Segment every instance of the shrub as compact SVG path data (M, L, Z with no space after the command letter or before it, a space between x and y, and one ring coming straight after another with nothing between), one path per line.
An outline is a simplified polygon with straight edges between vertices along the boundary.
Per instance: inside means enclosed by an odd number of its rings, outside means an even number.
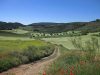
M32 61L30 62L34 61L37 55L36 56L36 51L39 49L33 46L29 46L23 53L23 55L28 57L29 61Z
M81 35L86 35L90 32L87 30L83 30L82 32L81 30Z
M18 58L12 57L8 57L6 58L0 59L0 72L7 70L10 68L11 68L20 64L20 60Z

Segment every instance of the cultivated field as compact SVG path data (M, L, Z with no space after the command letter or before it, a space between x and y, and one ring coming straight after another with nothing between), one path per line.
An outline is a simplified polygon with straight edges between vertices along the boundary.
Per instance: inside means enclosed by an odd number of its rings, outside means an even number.
M91 36L93 37L89 36L91 35L88 35L84 36L74 37L70 37L54 38L45 38L42 40L48 41L54 44L58 44L60 45L60 49L61 55L58 59L59 60L57 60L51 65L49 70L44 71L45 74L50 75L100 75L100 63L99 65L100 61L100 38L98 37Z
M81 38L81 39L83 43L88 40L90 40L91 37L95 37L96 36L87 35L83 35L85 36L79 36L69 37L65 37L51 38L44 38L42 39L48 42L50 42L54 44L63 45L65 48L70 49L75 49L75 48L72 43L71 40L71 39L75 38L79 39L77 38ZM96 37L96 38L100 41L100 38L98 37ZM99 42L99 43L100 43L100 42Z

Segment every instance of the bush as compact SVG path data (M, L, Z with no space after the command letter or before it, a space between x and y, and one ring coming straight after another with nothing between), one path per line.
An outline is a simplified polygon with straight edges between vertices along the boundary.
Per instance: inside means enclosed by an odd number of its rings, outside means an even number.
M81 35L86 35L90 32L87 30L83 30L82 32L81 30Z
M0 59L0 72L7 70L10 68L11 68L20 64L20 60L18 58L12 57L6 57L8 58Z
M38 48L31 46L29 46L23 53L23 55L28 57L29 61L31 61L31 62L35 60L37 55L36 54L36 53L38 49Z

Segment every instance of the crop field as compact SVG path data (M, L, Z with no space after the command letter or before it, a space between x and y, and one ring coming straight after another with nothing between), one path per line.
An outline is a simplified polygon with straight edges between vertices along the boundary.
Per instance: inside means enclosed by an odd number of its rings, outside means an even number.
M27 31L19 29L15 29L11 30L0 30L0 40L34 40L33 38L31 39L30 37L30 33Z
M7 37L3 36L0 36L0 40L35 40L27 37L17 37L5 36Z
M58 37L58 38L43 38L43 40L53 43L53 44L63 45L65 48L68 48L68 49L75 49L75 47L73 46L73 44L71 43L71 39L73 39L73 38L81 38L81 39L83 43L88 40L90 40L91 37L90 35L85 35L85 36L78 36L78 37ZM100 41L100 38L99 37L95 37L98 38L98 40ZM100 43L100 42L99 43Z
M54 44L56 44L60 45L60 44L69 49L74 49L74 47L69 40L71 38L69 37L62 37L58 38L43 38L43 40L50 42Z
M13 37L27 37L27 33L23 34L19 34L15 33L8 31L10 32L6 31L1 31L0 29L0 36Z
M3 55L1 54L6 52L13 51L21 51L25 49L29 46L37 46L38 47L40 46L44 46L48 45L44 42L37 40L28 41L14 40L0 40L0 55Z
M30 32L25 30L19 29L13 29L11 30L2 30L2 31L14 33L19 34L24 34Z
M50 66L49 70L45 70L44 73L47 75L100 75L100 63L99 65L100 61L100 38L98 37L92 37L88 35L86 36L81 36L76 38L77 37L68 37L64 38L66 37L58 38L44 38L44 40L48 41L55 44L61 44L60 47L60 52L61 54L59 58L51 65ZM70 39L74 39L74 43L73 45L71 40L70 42ZM81 43L84 43L84 49L82 46L81 48ZM79 38L81 37L81 41ZM73 49L75 50L72 50Z

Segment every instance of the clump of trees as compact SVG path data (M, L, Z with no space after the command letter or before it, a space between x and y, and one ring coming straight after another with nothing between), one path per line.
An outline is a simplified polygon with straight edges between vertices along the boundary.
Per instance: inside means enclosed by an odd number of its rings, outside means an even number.
M76 36L87 35L85 34L84 34L80 31L69 31L67 32L54 33L41 33L43 32L39 33L38 32L30 33L30 38L43 38L56 37L71 37Z

